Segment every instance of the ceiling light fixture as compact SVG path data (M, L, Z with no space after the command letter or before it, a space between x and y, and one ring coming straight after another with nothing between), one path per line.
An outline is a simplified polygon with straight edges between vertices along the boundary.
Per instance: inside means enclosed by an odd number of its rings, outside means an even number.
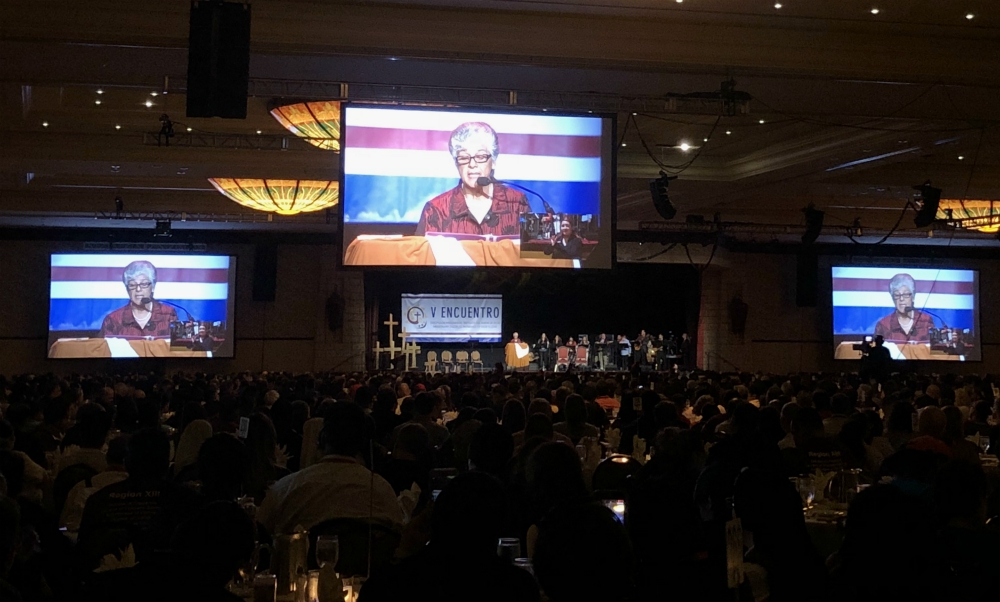
M337 181L309 180L228 179L222 178L210 178L209 182L222 194L234 202L255 210L289 215L326 209L337 205L339 201L339 185Z
M967 20L972 20L975 18L975 14L971 13L969 13L965 15Z
M760 119L759 122L761 124L765 124L765 120L764 119Z
M100 88L96 90L96 94L100 95L104 93L103 89L100 89Z
M186 130L188 132L192 132L192 128L191 127L187 127Z
M45 121L43 121L41 125L44 127L49 127L49 122Z
M96 99L95 101L95 105L101 105L102 103L103 102L99 99Z
M152 101L148 100L146 100L144 104L147 108L149 108L153 106L153 105Z
M724 133L727 135L731 135L732 133L732 131L730 130L728 130Z
M1000 200L977 200L941 199L936 212L935 218L965 229L988 233L995 233L1000 232Z
M159 93L154 91L150 93L150 96L156 97L158 94Z
M682 142L679 146L680 149L684 152L685 152L689 151L691 147L688 143L684 142Z
M621 145L622 147L626 147L627 145L627 144L623 142Z
M960 155L957 157L959 161L964 160L964 156L962 155Z
M880 9L876 7L873 7L871 10L871 14L876 15L877 15L880 13Z
M121 129L121 125L120 124L116 124L115 127L116 130L120 130Z
M262 133L262 130L256 130L256 134L259 135L263 134Z
M782 8L782 4L780 3L776 3L774 6L775 9L780 9Z
M707 137L703 139L703 142L707 142L706 143L709 141L709 137L708 139Z
M326 150L340 151L340 144L341 126L340 119L341 107L339 101L320 101L279 106L271 109L270 113L281 125L297 136L301 137L314 146Z

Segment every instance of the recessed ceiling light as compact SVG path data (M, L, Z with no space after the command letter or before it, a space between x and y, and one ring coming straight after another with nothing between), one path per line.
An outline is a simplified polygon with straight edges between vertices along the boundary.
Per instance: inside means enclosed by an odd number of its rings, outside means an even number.
M760 119L759 122L760 124L764 124L766 123L764 119Z
M958 160L964 160L964 156L960 155L958 156Z
M144 104L148 108L152 107L153 105L152 101L148 100L146 100Z
M679 147L682 151L687 152L691 148L689 144L685 142L682 142L679 146Z
M156 97L158 94L159 93L154 91L150 93L150 96Z
M256 130L256 134L258 135L262 134L262 130Z
M632 114L633 116L637 116L637 112L633 112Z
M99 99L96 99L95 101L95 105L101 105L102 103L103 102Z
M730 135L732 134L731 130L727 130L725 133L727 134L725 135Z
M775 9L780 9L782 8L782 4L780 3L776 3L774 6Z
M45 121L43 121L41 125L44 127L49 127L49 122Z
M622 147L626 147L627 145L627 144L623 142L621 145Z
M706 143L709 141L709 137L708 139L707 137L703 139L703 142L707 142Z
M871 10L871 14L876 15L877 15L880 13L880 9L876 7L873 7Z
M191 132L192 130L192 128L191 127L187 127L186 130L187 132Z
M971 13L969 13L965 15L967 20L972 20L975 18L975 14Z
M104 93L103 89L97 89L96 92L99 96L100 95Z
M121 125L120 124L116 124L115 127L116 130L120 130L121 129Z
M677 3L683 3L683 0L676 0Z

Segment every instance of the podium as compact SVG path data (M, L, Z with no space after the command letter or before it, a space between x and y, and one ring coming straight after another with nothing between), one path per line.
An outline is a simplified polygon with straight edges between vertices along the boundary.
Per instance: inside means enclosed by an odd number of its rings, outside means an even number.
M931 349L929 344L921 343L897 343L887 342L883 344L890 352L890 357L894 360L922 360L965 361L965 355L954 355ZM838 345L835 352L835 360L859 360L863 357L861 351L856 350L852 347L861 343L861 341L845 341Z
M441 236L430 237L422 236L385 236L363 235L353 240L347 247L344 258L344 265L359 266L476 266L571 268L578 267L579 262L574 260L545 258L529 258L521 256L520 244L512 240L462 240Z
M136 357L199 357L203 358L212 357L209 351L194 351L185 347L171 347L169 339L118 339L114 346L118 347L121 343L127 344L134 354L130 353L126 354L113 352L112 346L106 338L72 338L70 339L59 339L50 347L48 357L54 359L63 359L108 358L117 357L121 358Z
M530 363L530 354L528 344L522 341L521 343L508 342L505 347L505 364L510 368L516 369L521 368L527 368Z

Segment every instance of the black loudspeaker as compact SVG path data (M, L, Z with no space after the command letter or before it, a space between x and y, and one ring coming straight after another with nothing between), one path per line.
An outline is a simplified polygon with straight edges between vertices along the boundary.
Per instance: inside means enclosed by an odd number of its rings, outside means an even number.
M797 256L796 285L796 305L799 307L816 307L818 302L818 264L816 254L802 253Z
M328 297L326 304L326 316L328 325L328 329L332 332L336 332L342 329L344 321L345 301L342 296L335 292Z
M252 286L252 299L256 302L275 302L277 273L277 247L273 245L258 245L255 250L253 279Z
M187 117L216 117L240 119L246 119L249 77L251 8L249 4L215 1L196 1L191 2L189 37L189 50L187 80Z

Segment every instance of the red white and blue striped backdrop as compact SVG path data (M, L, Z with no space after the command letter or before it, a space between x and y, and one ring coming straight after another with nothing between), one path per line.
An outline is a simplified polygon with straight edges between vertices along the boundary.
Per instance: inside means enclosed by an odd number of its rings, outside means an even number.
M230 256L122 254L52 254L51 262L49 331L78 330L99 330L106 314L125 305L128 301L128 294L122 279L124 268L134 260L147 260L156 267L157 279L154 297L175 303L187 310L199 321L226 321L230 294L229 288L231 263ZM187 319L184 310L177 309L178 318Z
M896 274L907 273L914 279L916 288L913 306L930 314L939 328L946 324L952 328L974 330L978 314L978 289L977 272L970 270L888 267L833 267L833 326L835 335L873 335L877 321L894 311L894 304L889 289L889 283Z
M448 150L449 134L460 125L469 122L486 122L498 132L499 154L495 166L495 177L527 187L542 195L557 212L599 215L603 145L611 142L602 140L602 119L598 117L581 117L347 107L344 111L344 185L342 197L345 223L417 223L425 202L457 185L459 181L456 165ZM526 194L533 211L545 212L541 201L534 195Z

